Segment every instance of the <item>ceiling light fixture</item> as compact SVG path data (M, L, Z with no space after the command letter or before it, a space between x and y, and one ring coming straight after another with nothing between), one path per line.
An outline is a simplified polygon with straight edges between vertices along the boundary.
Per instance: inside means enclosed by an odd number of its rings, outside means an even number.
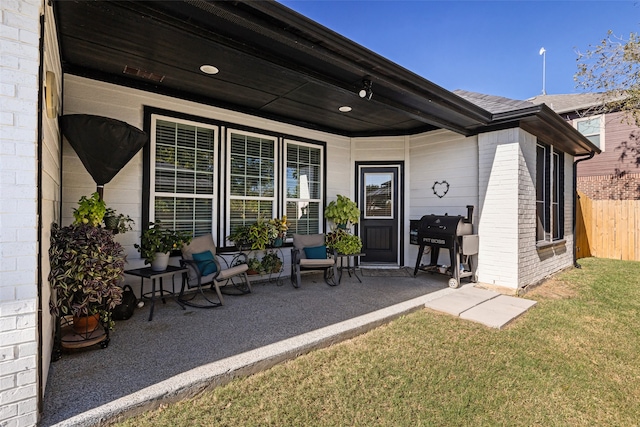
M369 100L371 99L373 94L372 89L372 84L371 80L367 79L363 79L362 84L362 88L358 93L359 97Z
M213 75L218 73L219 71L220 70L216 67L211 65L202 65L200 68L200 69L203 73Z
M344 113L352 111L352 107L348 106L341 106L340 108L339 106L339 111Z

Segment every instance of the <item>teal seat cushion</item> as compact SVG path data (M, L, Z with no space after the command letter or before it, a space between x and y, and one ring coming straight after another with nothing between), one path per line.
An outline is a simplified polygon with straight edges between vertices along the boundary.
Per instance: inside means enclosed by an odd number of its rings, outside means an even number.
M305 247L304 250L307 259L327 259L326 246L324 245L321 246L313 247Z
M214 273L217 271L217 267L214 261L214 256L211 251L205 251L200 253L194 253L192 256L194 261L195 261L202 276L206 276Z

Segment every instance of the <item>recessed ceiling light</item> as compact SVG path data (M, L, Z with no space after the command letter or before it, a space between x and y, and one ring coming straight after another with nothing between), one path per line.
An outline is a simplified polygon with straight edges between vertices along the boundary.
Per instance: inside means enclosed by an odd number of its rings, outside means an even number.
M201 71L206 74L212 74L210 75L216 74L220 71L219 70L217 67L210 65L202 65L200 68Z
M348 106L341 106L340 108L339 106L339 111L344 112L344 113L352 111L352 107Z

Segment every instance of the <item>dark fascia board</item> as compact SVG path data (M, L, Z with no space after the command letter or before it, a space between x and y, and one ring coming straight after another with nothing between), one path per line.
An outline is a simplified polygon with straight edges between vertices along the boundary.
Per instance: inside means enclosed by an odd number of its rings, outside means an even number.
M601 154L601 149L593 144L589 140L549 107L545 104L541 104L523 109L494 114L492 122L487 128L477 129L478 133L494 129L520 127L548 143L559 147L563 151L575 156L592 153Z

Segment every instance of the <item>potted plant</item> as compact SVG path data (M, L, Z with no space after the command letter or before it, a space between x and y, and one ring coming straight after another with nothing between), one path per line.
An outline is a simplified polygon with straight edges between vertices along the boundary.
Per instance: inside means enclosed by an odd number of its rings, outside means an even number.
M247 273L249 275L254 275L261 274L262 270L262 265L255 255L252 257L247 259L247 264L248 268Z
M346 229L352 224L358 224L360 217L360 211L356 203L345 196L338 194L337 196L337 200L330 202L325 209L324 214L325 218L334 223L336 227Z
M282 246L283 242L286 237L286 234L289 228L289 224L288 224L286 215L281 218L274 218L270 220L270 224L276 229L277 235L273 242L273 247L278 247Z
M239 251L241 251L250 246L249 241L249 225L239 225L234 228L231 234L227 236L227 240L232 241Z
M161 271L165 270L168 264L168 260L171 250L179 249L184 245L189 243L192 238L191 232L186 232L163 228L159 222L149 224L149 228L142 232L140 244L134 244L134 247L139 251L141 255L154 271Z
M362 246L362 242L359 236L354 235L341 228L337 228L326 235L326 244L328 248L335 250L338 254L349 255L360 253Z
M261 261L261 265L262 269L265 273L277 273L281 271L282 265L282 261L274 250L268 250L264 256Z
M94 192L89 198L82 196L78 202L78 207L73 210L74 224L87 224L94 227L98 227L102 223L106 210L106 205L97 192Z
M123 233L132 230L132 226L134 222L129 215L119 214L112 208L107 207L104 216L104 222L105 228L111 230L114 234Z
M93 226L87 223L81 223L59 228L57 224L53 224L51 231L51 245L49 251L50 265L51 269L48 278L53 292L50 307L51 313L57 316L70 315L74 317L73 323L76 333L88 334L97 328L97 321L94 326L87 325L87 321L81 319L87 316L92 317L95 321L99 319L108 329L112 329L111 310L121 302L122 290L119 285L124 275L125 259L123 247L113 239L113 234L106 229Z
M275 225L269 221L268 222L260 218L254 223L248 226L248 239L252 250L263 250L273 242L278 235L278 232Z

